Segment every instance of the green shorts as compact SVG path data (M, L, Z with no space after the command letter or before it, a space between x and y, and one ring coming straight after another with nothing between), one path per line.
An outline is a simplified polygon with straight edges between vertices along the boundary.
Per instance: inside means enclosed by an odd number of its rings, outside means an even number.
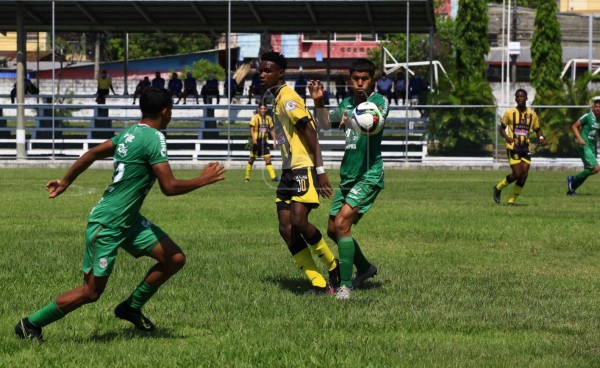
M158 241L168 235L159 228L141 215L136 220L136 224L126 230L108 228L101 224L97 223L88 223L86 231L86 245L83 262L82 271L87 274L91 271L94 276L110 276L115 263L119 247L121 247L133 256L138 257L145 255L149 255L154 247L160 242Z
M338 188L335 193L329 215L332 216L336 216L339 212L344 204L346 203L353 208L359 207L358 208L359 215L354 223L357 224L360 219L373 205L382 188L377 185L363 181L361 181Z
M598 162L596 158L596 147L589 144L587 144L584 146L579 148L579 153L583 163L585 169L592 169L597 166L598 166Z

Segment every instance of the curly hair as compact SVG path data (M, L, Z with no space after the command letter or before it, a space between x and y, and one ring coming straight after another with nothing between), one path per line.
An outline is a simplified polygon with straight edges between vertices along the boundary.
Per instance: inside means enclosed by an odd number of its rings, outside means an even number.
M284 55L278 52L273 51L269 51L261 55L261 61L269 61L274 63L278 65L283 70L287 69L287 61Z

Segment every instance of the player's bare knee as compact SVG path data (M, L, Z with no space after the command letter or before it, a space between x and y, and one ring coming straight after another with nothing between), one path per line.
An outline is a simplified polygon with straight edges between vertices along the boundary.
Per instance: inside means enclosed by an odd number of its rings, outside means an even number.
M595 166L592 171L593 174L598 174L596 173L600 172L600 164L599 166Z
M82 295L82 299L83 299L85 303L93 303L99 300L101 296L103 291L96 288L88 287L87 287L83 289Z
M171 270L175 272L176 272L183 268L186 262L186 257L184 253L179 252L179 253L174 254L170 259L170 263L169 265Z

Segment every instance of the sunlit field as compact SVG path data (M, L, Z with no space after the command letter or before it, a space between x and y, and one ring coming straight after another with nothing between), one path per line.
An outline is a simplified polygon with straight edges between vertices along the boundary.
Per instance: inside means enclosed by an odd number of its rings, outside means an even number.
M242 170L230 170L222 182L179 197L164 197L156 184L141 212L167 232L187 252L187 266L161 289L143 309L158 327L156 332L144 335L113 315L113 308L130 293L153 263L150 259L135 259L122 251L103 298L44 328L45 343L40 344L16 339L14 323L80 283L86 217L110 180L110 170L89 169L65 194L50 201L43 187L48 180L61 177L64 169L0 169L0 226L2 250L0 261L0 367L340 367L441 366L470 367L598 367L600 363L600 248L599 229L600 178L590 178L575 197L566 197L566 172L532 171L516 207L494 204L491 189L508 171L410 170L387 170L385 187L375 205L353 231L366 256L379 267L379 274L345 302L327 296L303 295L309 286L278 235L273 183L262 179L268 175L257 167L250 182L244 183ZM330 200L322 200L322 206L311 214L311 221L325 233ZM189 178L197 173L190 170L175 170L177 177ZM338 172L328 172L335 185L338 180ZM510 187L502 192L505 203Z

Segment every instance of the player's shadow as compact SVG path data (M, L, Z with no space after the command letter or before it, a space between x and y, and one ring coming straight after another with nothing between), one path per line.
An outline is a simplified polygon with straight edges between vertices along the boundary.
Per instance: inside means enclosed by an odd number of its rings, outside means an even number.
M276 277L268 277L263 280L267 282L275 285L282 289L298 295L304 294L310 290L310 284L308 280L304 279L281 276ZM365 290L378 289L382 287L384 283L383 281L368 279L360 286L360 290Z
M174 339L186 338L180 334L174 335L170 329L157 328L155 331L149 332L140 331L133 328L126 328L124 329L101 333L95 330L89 338L89 342L102 343L123 340L129 340L133 338L142 339L159 339L163 338Z
M264 279L267 283L272 284L282 289L298 295L306 293L310 290L310 284L308 280L299 278L295 278L283 276L271 276Z

